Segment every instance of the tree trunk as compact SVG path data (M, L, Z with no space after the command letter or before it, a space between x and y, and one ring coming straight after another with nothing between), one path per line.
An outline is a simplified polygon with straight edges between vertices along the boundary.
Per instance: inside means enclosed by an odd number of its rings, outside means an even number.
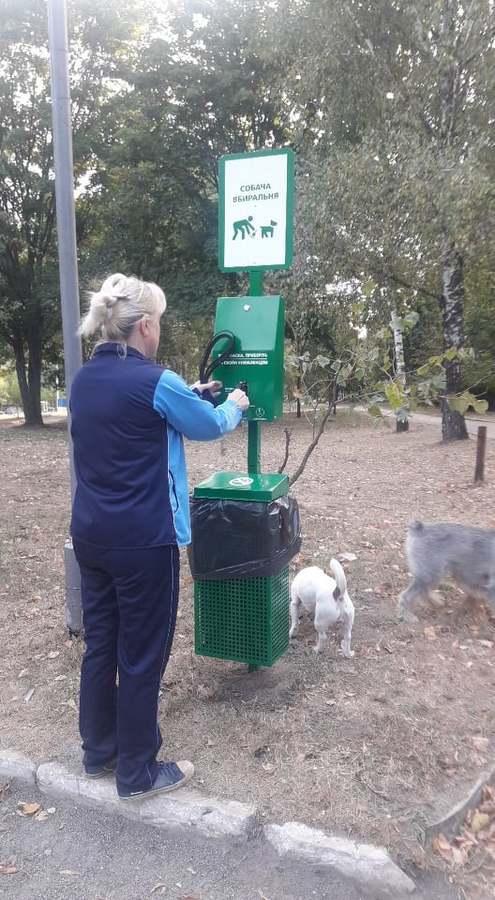
M449 242L445 247L442 260L442 295L440 299L440 305L442 313L444 349L454 348L461 349L464 342L464 304L463 259L453 243ZM464 417L461 413L450 409L448 405L448 395L461 393L463 389L462 373L460 360L456 359L444 363L446 374L446 394L442 399L442 435L444 440L459 440L469 438Z
M298 394L296 397L296 416L298 419L301 418L301 408L300 393L302 385L302 381L301 376L298 376L296 382Z
M399 318L395 309L392 314L392 322L391 322L394 338L395 366L397 375L404 389L406 386L406 374L404 354L403 343L403 337L402 328L399 323ZM402 419L396 418L396 433L401 433L408 432L409 428L409 418Z
M28 378L32 412L32 421L25 423L31 425L43 425L41 406L41 381L42 351L41 342L38 333L28 336L28 350L29 354L28 367Z
M333 415L337 415L337 405L339 390L339 386L336 378L332 386L330 402L332 409Z
M36 426L43 425L41 410L41 347L36 337L32 342L32 350L29 354L29 359L27 369L26 362L24 344L21 338L16 338L13 345L16 365L16 372L18 380L25 422L29 426Z

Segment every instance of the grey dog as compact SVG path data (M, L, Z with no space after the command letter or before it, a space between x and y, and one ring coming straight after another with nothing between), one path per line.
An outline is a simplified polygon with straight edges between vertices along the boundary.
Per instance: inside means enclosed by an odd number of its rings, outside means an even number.
M452 524L426 525L420 522L414 522L409 527L406 543L406 550L409 566L413 579L404 592L400 596L398 609L400 617L410 622L419 621L410 608L415 600L429 599L430 591L446 578L450 577L460 585L468 595L481 599L488 603L495 614L495 530L478 528Z

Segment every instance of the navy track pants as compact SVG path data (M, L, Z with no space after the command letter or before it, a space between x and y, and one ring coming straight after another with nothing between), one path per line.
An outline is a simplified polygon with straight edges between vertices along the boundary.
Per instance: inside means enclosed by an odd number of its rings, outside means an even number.
M117 758L116 785L125 790L140 791L151 787L157 771L156 757L162 741L157 719L160 683L170 655L176 622L179 575L179 551L175 545L121 550L98 548L74 539L74 551L81 570L82 605L86 647L81 670L79 723L85 764L93 766L104 765Z

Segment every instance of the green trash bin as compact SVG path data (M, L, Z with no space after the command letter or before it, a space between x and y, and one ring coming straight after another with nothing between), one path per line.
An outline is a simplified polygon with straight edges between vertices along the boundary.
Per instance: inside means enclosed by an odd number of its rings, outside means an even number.
M190 560L194 581L195 651L199 655L245 663L252 667L271 666L287 649L289 641L289 559L300 549L300 531L297 504L288 497L288 478L278 474L244 474L223 472L215 475L195 487L193 495L193 541ZM199 507L205 508L205 516L195 530L194 502L207 501ZM214 548L210 571L201 541ZM234 545L234 552L230 556L229 541ZM235 544L239 547L239 556L235 556ZM237 577L238 570L248 574Z

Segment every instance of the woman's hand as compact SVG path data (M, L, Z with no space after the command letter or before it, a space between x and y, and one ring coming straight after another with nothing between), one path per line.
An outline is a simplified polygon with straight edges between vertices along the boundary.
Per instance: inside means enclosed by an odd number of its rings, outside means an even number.
M228 399L233 400L237 405L243 412L247 410L250 404L249 399L245 392L238 388L236 388L228 395Z
M211 395L214 398L218 397L221 391L223 385L221 381L215 380L203 384L198 381L192 385L191 384L191 389L196 391L201 394L207 390Z

